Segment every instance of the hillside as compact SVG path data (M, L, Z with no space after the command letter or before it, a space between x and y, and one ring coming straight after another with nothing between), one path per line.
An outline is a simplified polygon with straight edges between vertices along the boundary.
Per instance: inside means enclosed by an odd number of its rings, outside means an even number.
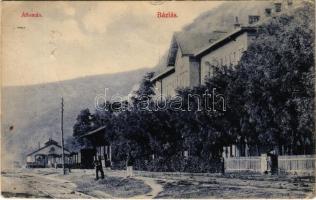
M210 32L218 30L222 30L227 31L232 30L235 22L235 17L238 17L239 21L242 25L247 25L248 21L248 15L257 15L264 16L264 12L265 8L273 6L271 1L237 1L239 2L229 1L231 2L224 3L214 10L207 12L203 13L195 19L192 23L188 25L183 28L184 31Z
M11 157L21 158L21 154L25 154L37 148L39 142L44 142L50 137L60 142L60 112L61 96L64 96L64 124L65 136L68 137L72 135L72 128L76 119L77 114L84 108L89 108L92 112L94 109L94 100L96 95L104 94L104 88L109 88L106 94L110 97L115 94L125 96L131 91L133 87L137 87L138 82L149 69L141 69L122 73L91 76L58 82L26 86L16 86L4 87L2 90L2 107L3 111L2 132L2 150L11 155Z

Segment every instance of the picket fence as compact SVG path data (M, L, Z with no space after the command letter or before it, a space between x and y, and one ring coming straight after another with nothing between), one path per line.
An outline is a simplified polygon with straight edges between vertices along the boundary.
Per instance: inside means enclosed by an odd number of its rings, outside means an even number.
M300 155L296 156L279 156L278 159L278 166L281 172L287 172L293 174L314 174L315 170L315 165L316 159L315 155Z
M278 156L278 167L280 173L285 173L301 175L304 174L312 175L315 173L315 169L316 155L288 155L286 156ZM264 173L267 169L267 156L264 154L260 156L250 157L233 157L225 158L225 172L236 172L247 171Z
M225 172L244 171L261 172L261 156L255 156L253 157L235 157L225 158Z

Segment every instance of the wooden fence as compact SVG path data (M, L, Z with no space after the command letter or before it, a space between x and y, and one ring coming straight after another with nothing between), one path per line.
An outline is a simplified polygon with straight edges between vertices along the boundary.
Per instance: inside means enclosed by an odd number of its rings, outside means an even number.
M293 155L289 156L278 156L278 166L279 172L284 173L296 174L298 175L307 174L311 175L315 173L315 169L316 155ZM252 157L231 157L225 158L225 172L238 172L245 171L260 172L262 173L268 170L267 157L265 153L260 156Z
M294 155L292 156L279 156L278 159L278 168L279 168L281 172L285 172L293 174L314 174L315 170L315 163L316 159L315 155Z
M244 171L261 172L261 156L257 156L253 157L233 157L225 158L225 172Z

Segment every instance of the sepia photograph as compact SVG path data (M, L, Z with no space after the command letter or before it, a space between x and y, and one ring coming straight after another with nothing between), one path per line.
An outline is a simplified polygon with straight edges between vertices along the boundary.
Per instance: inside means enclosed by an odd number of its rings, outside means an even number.
M315 141L315 0L212 0L208 1L1 1L1 198L82 199L310 199L315 198Z

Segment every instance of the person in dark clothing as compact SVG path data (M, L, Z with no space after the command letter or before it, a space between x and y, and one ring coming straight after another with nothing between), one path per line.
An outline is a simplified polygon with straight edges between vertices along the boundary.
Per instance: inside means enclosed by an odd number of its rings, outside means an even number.
M97 157L95 157L94 164L96 172L96 180L100 179L99 178L99 171L101 174L101 179L104 179L104 172L102 166L101 157L99 156Z
M225 161L224 157L221 157L220 164L221 162L221 173L224 174L225 174Z
M127 177L132 177L133 175L133 171L134 159L130 153L129 153L127 157L126 164L127 173Z
M70 174L71 172L71 164L68 164L68 170Z
M271 150L271 151L267 153L267 155L269 159L268 166L269 164L271 174L273 175L274 174L278 174L278 157L277 153L273 150Z

